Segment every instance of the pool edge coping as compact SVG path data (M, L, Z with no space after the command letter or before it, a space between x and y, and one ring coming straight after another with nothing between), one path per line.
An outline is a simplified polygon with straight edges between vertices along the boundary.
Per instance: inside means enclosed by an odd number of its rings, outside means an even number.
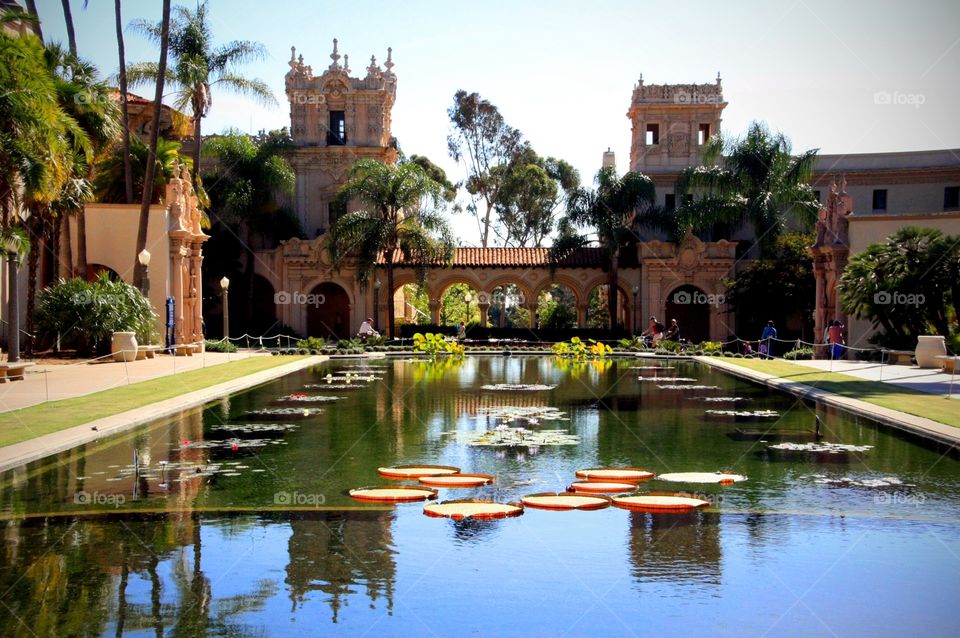
M237 378L212 386L115 414L0 448L0 472L4 472L107 437L154 420L172 415L178 412L198 406L227 394L243 391L327 360L326 355L311 355L304 359L284 364Z
M735 363L719 360L715 357L695 356L693 360L721 370L743 379L771 388L787 392L801 398L816 400L859 416L871 419L884 425L952 447L960 444L960 429L928 418L909 414L863 401L842 396L801 382L786 380L779 377L739 366Z

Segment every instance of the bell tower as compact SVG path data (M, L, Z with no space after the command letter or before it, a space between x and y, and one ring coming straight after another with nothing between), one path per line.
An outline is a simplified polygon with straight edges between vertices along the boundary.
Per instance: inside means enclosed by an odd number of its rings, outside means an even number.
M642 75L634 88L630 108L627 114L632 124L632 137L629 169L647 174L660 173L674 173L700 162L702 145L711 137L720 132L721 114L727 103L723 100L721 80L719 72L715 83L699 84L673 84L645 85Z
M311 66L305 65L303 55L297 56L295 47L291 47L290 71L285 76L286 93L290 106L291 135L296 148L291 160L296 176L295 210L308 237L318 236L326 232L343 211L337 210L334 202L337 190L345 183L347 171L354 162L360 159L372 159L391 164L397 160L396 142L391 133L391 114L396 95L397 78L393 72L392 48L388 48L383 69L372 55L364 77L352 76L348 56L339 54L338 40L334 38L331 63L322 74L315 76Z

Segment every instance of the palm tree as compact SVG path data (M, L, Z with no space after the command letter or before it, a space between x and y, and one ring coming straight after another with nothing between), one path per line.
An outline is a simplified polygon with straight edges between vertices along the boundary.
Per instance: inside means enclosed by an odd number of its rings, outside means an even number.
M251 41L234 41L214 49L212 32L207 15L207 3L203 2L193 11L183 6L177 6L172 22L168 46L173 63L170 72L163 72L153 63L132 64L127 69L127 79L132 87L156 81L160 75L165 75L166 80L177 87L174 103L176 109L183 111L189 106L193 117L194 131L193 167L194 177L200 175L201 145L201 124L212 105L212 86L220 85L238 94L252 97L265 105L276 105L277 101L266 83L258 79L248 79L234 71L236 65L265 58L266 51L262 44ZM161 26L143 19L132 23L135 29L156 42L160 42Z
M388 336L395 335L394 299L394 269L397 258L414 265L419 283L424 283L429 265L448 261L453 257L454 244L451 231L445 220L437 211L426 207L442 205L444 188L426 175L422 167L414 163L405 163L398 166L389 165L373 160L359 160L350 168L347 181L338 193L338 204L344 208L349 201L357 202L361 209L343 215L331 228L327 237L327 245L334 266L338 269L348 256L357 256L359 268L357 278L364 288L377 267L378 258L383 257L387 279Z
M155 95L153 106L153 124L150 135L147 160L145 168L144 188L141 197L141 205L138 228L137 243L135 249L135 273L134 278L141 290L145 285L146 269L139 261L137 257L146 247L150 205L152 201L152 194L146 186L153 183L157 153L163 90L167 74L167 58L171 19L171 0L163 0L162 13L159 36L160 48L160 57L157 67Z
M246 325L250 325L253 308L253 279L255 262L251 234L255 228L267 226L275 222L276 214L281 212L273 193L293 194L296 178L293 170L281 154L292 146L292 142L285 130L275 134L262 135L255 140L236 129L209 141L204 150L205 155L219 158L216 171L210 175L217 178L212 184L210 192L212 208L220 222L228 227L237 229L245 255L244 279L247 283Z
M772 134L764 123L753 122L743 139L731 139L715 136L706 143L703 153L703 165L686 169L680 175L675 188L678 202L675 218L675 236L682 237L688 230L703 231L715 226L739 227L747 222L752 223L763 257L775 253L776 240L784 232L791 216L809 228L816 220L820 205L809 183L819 149L809 150L797 156L791 155L791 143L782 133Z
M97 200L106 203L126 203L126 163L130 164L132 185L137 193L142 193L149 150L146 144L136 137L132 137L130 152L126 155L121 144L117 146L97 164L93 187ZM158 203L163 196L166 183L179 171L181 165L191 166L192 162L189 157L180 155L181 143L158 137L153 184L151 195L151 203Z
M656 205L656 196L654 183L650 178L640 173L631 171L621 177L617 176L615 168L607 166L598 172L595 179L597 186L596 190L580 187L571 193L568 200L566 216L559 221L559 235L550 250L549 257L552 270L577 249L589 245L593 240L582 230L593 229L600 247L603 251L608 270L608 310L611 328L616 328L619 284L619 263L621 251L628 246L635 245L640 227L658 227L662 224L661 211Z
M115 24L118 48L119 64L118 82L122 119L122 141L125 194L124 204L134 204L134 189L132 167L130 158L131 148L129 125L128 94L125 54L125 47L123 35L121 8L121 0L115 0Z
M85 218L83 204L90 199L84 199L83 193L90 193L91 187L93 160L113 145L120 133L120 112L111 97L112 90L106 83L97 80L97 70L95 66L62 49L59 45L51 44L46 47L45 56L50 72L54 76L60 105L63 111L75 120L89 141L89 154L73 153L70 157L70 170L64 182L69 188L56 210L65 215L62 220L68 223L69 215L76 214L78 243L77 268L81 276L85 276L87 267ZM87 184L78 184L73 180L84 180Z

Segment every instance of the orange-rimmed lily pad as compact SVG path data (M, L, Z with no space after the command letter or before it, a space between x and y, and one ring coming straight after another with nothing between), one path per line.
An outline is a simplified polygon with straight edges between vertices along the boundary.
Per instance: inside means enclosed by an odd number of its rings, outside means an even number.
M616 496L612 499L614 506L631 510L651 512L688 512L709 505L708 501L688 496L665 494L644 494L642 495Z
M480 487L494 483L494 477L486 474L454 474L419 477L419 482L424 485L435 487L456 488L467 488Z
M697 483L712 483L716 484L727 485L747 480L747 476L723 472L681 472L677 473L669 473L657 475L657 479L672 482Z
M556 493L549 492L529 495L521 498L522 504L533 508L555 510L571 510L575 509L586 510L602 509L608 507L611 503L611 498L600 494Z
M349 495L356 500L381 503L391 503L414 502L437 498L437 490L426 487L414 486L377 486L373 487L356 488L349 491Z
M423 512L427 516L443 518L450 518L454 520L470 519L487 520L498 519L523 515L523 506L519 504L510 504L478 499L463 499L425 505Z
M589 481L586 480L573 482L567 490L571 492L592 493L616 493L631 492L636 489L636 484L619 481Z
M577 470L575 475L579 478L595 481L611 481L629 483L634 483L648 480L654 477L654 473L640 468L632 467L613 467L609 468L592 468Z
M408 465L378 468L378 473L382 476L390 479L399 480L404 480L415 479L426 476L432 476L456 474L460 472L460 468L452 466L430 465L419 464L415 465Z

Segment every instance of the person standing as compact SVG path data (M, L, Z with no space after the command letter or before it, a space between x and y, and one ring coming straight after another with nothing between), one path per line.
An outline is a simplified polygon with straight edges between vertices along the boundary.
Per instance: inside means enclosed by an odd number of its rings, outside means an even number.
M773 320L769 320L761 335L761 339L760 352L769 358L773 358L773 343L777 336L777 332Z
M466 338L466 333L465 322L461 321L458 326L457 333L457 341L462 341Z
M844 326L837 320L833 320L827 330L827 341L830 346L831 359L839 359L843 358L845 341L844 340L842 331Z

